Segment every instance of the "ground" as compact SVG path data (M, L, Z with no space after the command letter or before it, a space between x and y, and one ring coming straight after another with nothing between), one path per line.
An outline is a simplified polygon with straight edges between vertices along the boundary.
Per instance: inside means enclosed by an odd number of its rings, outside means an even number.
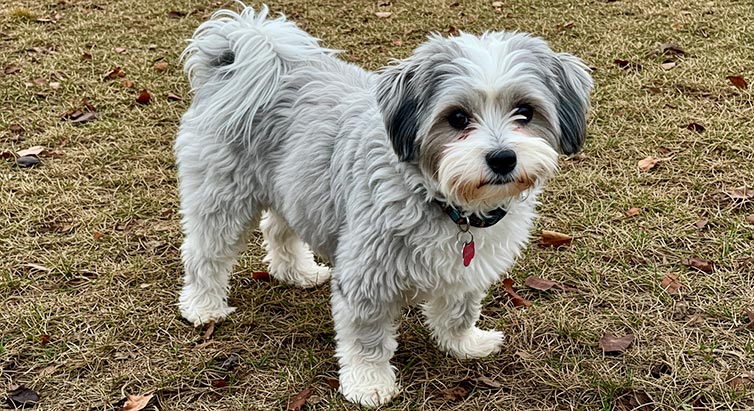
M546 38L555 50L578 54L592 69L596 83L585 152L561 161L561 173L546 189L531 246L510 273L520 295L534 304L516 309L501 285L492 288L484 305L482 325L506 332L503 352L486 359L463 361L446 357L432 343L416 309L407 311L401 323L398 353L394 359L404 389L388 410L585 409L669 409L744 409L754 406L754 336L746 312L754 309L754 224L746 220L754 211L753 193L734 189L754 185L754 113L751 86L735 87L729 75L754 81L754 9L748 1L649 0L389 1L282 0L269 3L332 47L344 50L343 58L372 69L407 55L430 32L524 30ZM337 374L327 286L308 291L253 279L252 272L263 271L260 236L255 234L232 279L231 304L239 309L207 336L180 318L176 306L181 274L177 193L172 146L177 124L191 97L178 57L188 36L215 9L233 4L208 1L86 0L8 0L0 8L0 194L0 397L20 383L40 394L39 410L120 410L126 395L156 394L147 409L178 410L284 410L290 397L310 386L314 389L304 409L356 409L327 385ZM636 337L623 352L604 354L597 343L604 333ZM568 284L579 291L537 291L522 284L531 275ZM16 167L15 152L37 145L47 148L34 168ZM538 246L541 229L570 234L574 241L558 249ZM689 257L714 261L714 270L707 272L687 267ZM638 161L651 156L667 159L649 171L639 170ZM81 119L74 110L98 112L95 120L72 122L61 118ZM149 105L135 101L143 88L152 95ZM667 290L661 284L669 274L678 278ZM118 66L125 77L106 78ZM660 53L658 46L671 42L677 45Z

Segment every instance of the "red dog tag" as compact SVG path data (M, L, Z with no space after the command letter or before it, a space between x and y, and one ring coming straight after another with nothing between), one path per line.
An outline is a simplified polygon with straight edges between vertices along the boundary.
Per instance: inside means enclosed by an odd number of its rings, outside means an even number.
M463 263L465 267L468 267L475 254L475 248L473 238L470 242L464 243L463 249L462 251Z

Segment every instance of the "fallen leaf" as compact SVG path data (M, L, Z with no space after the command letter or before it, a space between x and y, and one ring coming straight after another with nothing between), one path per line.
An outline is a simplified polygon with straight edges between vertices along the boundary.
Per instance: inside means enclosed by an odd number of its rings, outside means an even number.
M443 399L447 401L460 401L466 398L469 392L466 388L459 386L454 387L446 389L439 391L439 393L443 394Z
M209 340L213 334L215 330L215 321L213 320L214 321L210 321L208 326L204 334L203 335L203 339L205 340Z
M162 72L168 69L169 65L168 62L164 61L158 61L154 66L154 70L158 72Z
M82 55L81 59L84 60L92 60L93 57L91 53L87 52L84 52Z
M25 155L27 156L22 156L17 158L16 161L18 166L24 168L26 168L34 166L40 163L40 159L37 156L33 155Z
M491 4L493 8L499 9L503 7L504 3L501 1L495 1Z
M524 298L519 296L515 291L513 287L513 281L511 278L507 278L503 281L503 285L506 292L511 298L511 301L514 307L519 307L523 306L528 307L532 305L532 303Z
M751 224L754 224L754 214L749 214L751 215L746 216L746 221Z
M614 59L613 63L619 67L623 69L635 68L635 69L639 70L642 68L640 64L635 64L627 60L621 59Z
M4 151L0 151L0 159L16 158L12 151L8 150L2 150Z
M286 407L286 411L300 411L306 403L306 401L313 392L315 390L311 387L308 387L290 398Z
M675 67L676 66L676 62L671 60L667 60L660 64L661 68L665 70L669 70Z
M530 288L542 291L547 291L553 288L558 289L562 291L577 291L577 289L568 285L563 284L553 281L534 276L530 276L525 279L524 285Z
M122 54L126 52L127 50L126 48L120 47L115 47L113 50L115 53Z
M59 82L50 82L49 85L49 87L55 90L59 89L61 85L61 83Z
M39 397L37 393L30 389L22 385L16 387L11 389L8 393L8 398L11 405L15 408L33 408L39 401Z
M481 376L476 379L476 382L489 388L502 388L503 386L502 382L497 381L485 376Z
M6 75L10 75L19 72L21 69L21 67L16 64L9 64L4 68L4 72Z
M572 28L575 24L573 21L567 21L569 22L561 23L560 23L556 25L556 29L559 31L564 31Z
M736 188L725 191L725 193L729 195L732 199L737 200L746 200L754 198L754 188L749 188L745 186L741 186Z
M632 390L619 397L616 401L614 410L645 410L656 409L653 402L646 392L642 391Z
M754 311L750 310L748 310L747 309L746 314L749 320L749 324L745 327L749 329L754 329Z
M647 171L655 168L657 164L670 160L673 157L662 157L660 158L651 156L646 158L639 161L638 164L638 168L642 171Z
M626 216L629 217L634 217L640 214L641 210L640 208L632 207L626 211Z
M748 86L748 84L744 78L740 76L728 76L726 77L730 82L731 84L740 89L746 89Z
M680 22L676 22L670 25L671 29L677 31L683 28L684 27L684 23Z
M662 280L661 287L670 294L676 294L683 284L678 280L678 276L674 274L666 274Z
M456 26L450 26L447 32L449 36L457 36L459 32Z
M710 273L714 272L714 262L694 257L695 258L690 258L683 263L689 267L694 268L701 271L706 273Z
M133 88L135 84L134 83L133 81L127 79L124 79L121 81L121 85L125 88Z
M252 279L259 281L270 281L270 276L268 272L265 272L259 271L257 272L253 272L252 275Z
M128 395L126 401L123 405L122 411L137 411L142 410L146 407L153 396L153 393L145 396L137 395Z
M72 123L83 123L94 120L97 118L97 112L86 112L76 117L71 120L68 120Z
M113 80L119 78L121 78L125 76L125 72L123 71L121 67L116 67L108 73L104 78L107 80Z
M381 12L377 12L373 13L379 18L385 19L389 18L392 14L392 12L388 12L382 11Z
M336 378L327 377L326 379L325 377L325 381L332 391L333 390L338 390L340 386L339 382L340 381Z
M16 123L13 123L8 126L8 131L15 134L21 134L25 132L25 130L21 125Z
M151 96L147 89L142 89L139 95L136 99L137 103L145 105L150 103L151 99Z
M541 235L540 241L540 245L544 247L557 247L571 243L573 238L571 236L561 233L553 231L547 230L542 230Z
M695 131L701 133L705 131L706 129L704 126L698 123L693 122L686 125L686 129L693 131Z
M599 340L599 346L604 353L608 353L624 351L626 349L630 346L634 339L634 335L630 334L622 337L619 337L609 333L605 333Z
M699 229L703 229L708 223L708 220L706 219L701 219L697 221L693 224Z
M682 55L686 52L679 46L674 43L663 43L658 46L657 51L660 55Z
M100 232L94 232L93 235L92 234L94 240L99 240L103 238L104 236L104 234Z
M29 155L33 155L37 156L44 152L46 147L42 146L34 146L27 149L21 150L17 152L17 155L21 157Z
M40 342L42 346L48 345L51 340L51 336L48 334L43 334L41 335L40 336Z
M171 11L167 13L168 17L168 18L175 19L179 19L186 16L186 14L185 12L177 11Z
M179 96L173 93L167 93L167 97L166 95L168 101L179 101L183 99Z
M228 383L226 379L220 379L213 381L211 384L213 388L223 388L228 386Z
M49 272L53 270L49 268L42 265L37 264L33 263L25 263L27 264L23 264L23 266L27 267L40 271Z

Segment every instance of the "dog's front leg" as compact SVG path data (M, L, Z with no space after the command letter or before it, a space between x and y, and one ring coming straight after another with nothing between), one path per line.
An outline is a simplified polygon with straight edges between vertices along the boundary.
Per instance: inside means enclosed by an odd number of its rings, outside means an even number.
M485 292L468 292L460 294L447 294L433 295L423 307L424 312L432 335L442 350L458 358L481 358L499 351L503 341L503 333L498 331L488 331L479 329L475 325L480 316L481 300L485 297Z
M336 355L339 360L340 391L349 401L372 407L387 403L396 395L399 389L394 369L389 363L397 347L396 334L397 329L396 318L400 311L400 304L394 301L375 301L374 296L365 295L362 290L344 289L336 277L332 282L332 307L337 346Z

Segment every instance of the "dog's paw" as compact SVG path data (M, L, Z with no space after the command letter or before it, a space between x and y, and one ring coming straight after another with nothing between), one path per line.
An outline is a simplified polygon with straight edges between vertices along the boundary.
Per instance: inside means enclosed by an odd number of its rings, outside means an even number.
M193 298L185 290L181 294L178 305L182 316L196 327L206 324L212 321L218 322L222 320L228 315L235 311L236 307L230 307L221 299L218 300L206 298Z
M310 288L318 286L328 281L331 276L331 269L328 267L315 264L312 263L305 268L293 269L274 270L271 268L270 273L272 276L282 282L301 288Z
M390 366L376 368L372 366L364 366L346 367L340 370L340 386L339 390L348 401L369 407L376 407L387 403L393 399L399 391L399 387L396 383L395 379L395 375Z
M499 352L502 346L504 336L502 332L492 330L492 331L483 330L473 327L464 333L463 337L456 339L448 339L440 343L442 348L450 354L460 359L475 358L481 358Z

